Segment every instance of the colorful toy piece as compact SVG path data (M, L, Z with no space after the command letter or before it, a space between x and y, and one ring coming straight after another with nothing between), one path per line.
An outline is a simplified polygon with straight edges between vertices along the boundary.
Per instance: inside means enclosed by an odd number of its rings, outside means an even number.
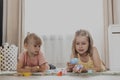
M31 76L33 74L30 72L23 72L22 75L25 76Z
M80 65L75 65L75 67L78 71L79 70L83 68L83 65L82 65L78 64Z
M46 73L47 74L51 74L51 71L50 70L46 70L45 74Z
M57 74L57 76L62 76L63 72L62 74L62 71L59 71Z
M67 70L65 69L63 69L61 70L63 75L67 74Z
M78 62L78 58L72 58L70 61L71 64L77 64Z

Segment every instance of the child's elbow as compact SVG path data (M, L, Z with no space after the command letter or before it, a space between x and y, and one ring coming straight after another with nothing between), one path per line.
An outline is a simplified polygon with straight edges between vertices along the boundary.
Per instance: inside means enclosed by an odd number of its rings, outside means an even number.
M23 71L19 68L17 68L17 72L21 72Z
M101 72L102 71L101 67L96 67L95 70L97 72Z
M19 68L18 70L17 68L17 72L20 72Z
M17 64L17 69L16 70L17 72L21 72L21 70L19 66Z
M48 64L45 64L40 66L40 71L43 72L51 68L49 66Z

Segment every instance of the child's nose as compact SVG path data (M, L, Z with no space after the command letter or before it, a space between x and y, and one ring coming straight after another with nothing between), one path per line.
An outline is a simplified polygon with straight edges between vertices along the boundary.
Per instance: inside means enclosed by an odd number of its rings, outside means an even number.
M80 48L82 48L82 45L79 45Z

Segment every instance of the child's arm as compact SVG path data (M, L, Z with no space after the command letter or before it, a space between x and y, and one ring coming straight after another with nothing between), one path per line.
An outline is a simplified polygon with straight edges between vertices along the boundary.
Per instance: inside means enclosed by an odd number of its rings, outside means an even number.
M49 67L48 63L43 63L45 64L40 65L40 67L39 71L42 72L46 71L47 70L51 68Z
M46 63L43 64L39 66L37 66L31 67L31 72L43 72L49 69L49 65Z
M98 52L97 48L93 47L93 53L92 57L94 65L94 70L98 72L102 71L101 70L101 62Z
M36 66L32 67L26 66L23 68L22 67L19 63L17 66L17 72L42 72L49 69L49 65L46 63L45 63L40 66Z
M76 64L72 64L69 62L67 62L67 70L68 72L72 72L75 65ZM74 55L72 53L70 56L70 59L74 58Z
M23 69L22 67L23 67L21 63L18 62L17 68L17 72L31 72L31 67L27 66L26 65Z
M50 69L50 68L45 58L46 57L44 57L42 52L40 52L38 56L39 62L38 60L39 64L39 71L42 72L46 70Z
M31 72L39 72L40 67L38 66L33 66L35 67L31 67Z
M67 62L67 70L68 72L72 72L75 65L76 64L72 64L69 62Z
M17 72L31 72L31 67L27 66L24 66L25 56L24 55L26 54L22 53L21 53L18 58L17 68Z

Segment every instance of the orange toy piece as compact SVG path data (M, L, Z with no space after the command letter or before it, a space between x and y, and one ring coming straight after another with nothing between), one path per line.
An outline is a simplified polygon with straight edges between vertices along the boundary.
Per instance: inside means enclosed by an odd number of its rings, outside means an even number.
M57 74L57 76L62 76L62 71L59 71Z

